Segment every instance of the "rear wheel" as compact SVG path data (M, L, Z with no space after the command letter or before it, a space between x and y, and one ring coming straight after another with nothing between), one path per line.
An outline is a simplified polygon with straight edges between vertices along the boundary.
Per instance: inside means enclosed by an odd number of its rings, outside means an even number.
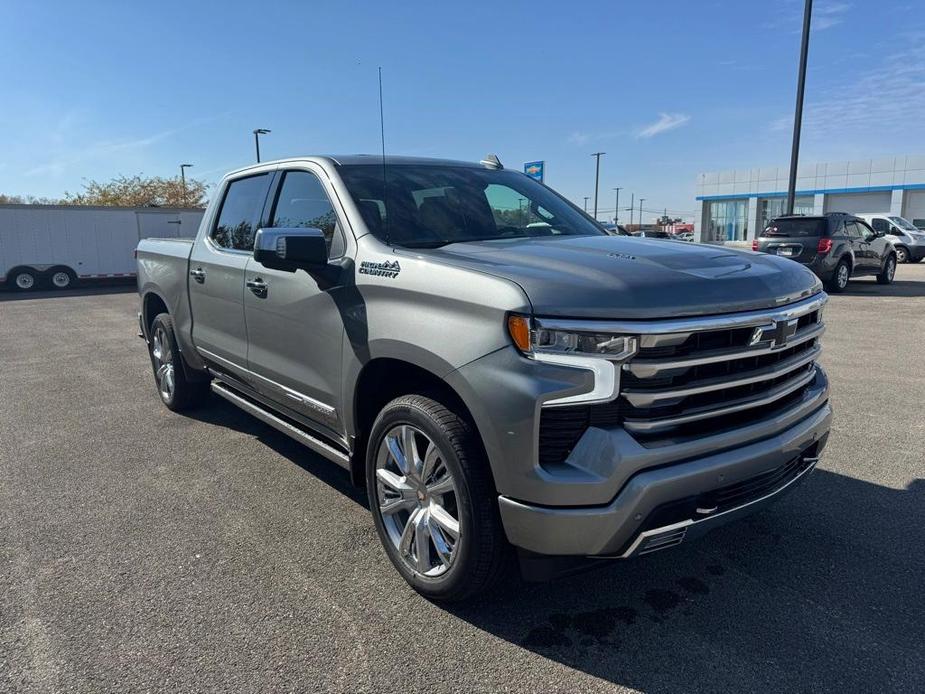
M380 539L390 560L405 580L416 590L427 598L446 601L462 600L491 587L506 573L512 554L502 530L494 486L474 430L465 418L439 401L420 395L406 395L393 400L381 411L372 428L367 451L366 480L371 510Z
M18 291L30 291L36 288L37 282L37 277L36 272L30 269L17 269L12 274L12 286Z
M891 284L894 280L897 262L897 258L895 255L891 254L887 259L881 273L877 275L877 281L879 284L886 285Z
M850 277L850 266L847 260L843 259L837 265L832 277L827 286L828 290L833 293L839 293L844 291L848 284Z
M176 339L172 318L166 313L161 313L153 320L150 332L149 351L159 396L164 404L173 411L181 411L192 408L202 402L208 392L208 383L188 380L185 373Z
M903 264L909 262L909 252L905 247L901 246L895 246L896 256L896 263Z

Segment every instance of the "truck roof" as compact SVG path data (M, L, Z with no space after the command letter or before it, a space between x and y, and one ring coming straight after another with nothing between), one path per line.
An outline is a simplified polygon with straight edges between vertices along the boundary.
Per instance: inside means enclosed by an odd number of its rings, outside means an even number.
M233 174L254 169L280 164L307 161L338 166L347 165L354 166L358 165L381 166L383 162L382 154L350 154L348 155L308 155L265 161L236 169L227 173ZM434 158L391 155L387 155L384 160L387 166L415 165L420 166L449 166L473 168L484 168L481 164L468 161Z

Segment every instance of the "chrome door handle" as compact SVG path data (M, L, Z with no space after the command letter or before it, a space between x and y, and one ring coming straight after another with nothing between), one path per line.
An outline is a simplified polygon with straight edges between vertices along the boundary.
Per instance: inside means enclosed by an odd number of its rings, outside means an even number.
M261 298L265 298L267 296L268 286L261 278L254 278L256 279L246 281L246 287L250 289L255 295Z
M205 272L200 268L196 268L195 270L191 270L189 274L197 282L201 284L205 282Z

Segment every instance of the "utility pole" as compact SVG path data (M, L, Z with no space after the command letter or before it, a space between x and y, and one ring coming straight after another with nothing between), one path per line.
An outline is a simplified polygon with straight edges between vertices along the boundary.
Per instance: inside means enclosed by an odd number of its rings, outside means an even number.
M600 161L600 157L606 153L603 152L597 152L590 155L596 158L595 188L594 191L594 219L597 220L598 206L599 177Z
M587 213L588 209L588 204L589 196L585 196L584 199L584 212Z
M789 215L793 214L801 132L805 82L807 63L809 38L812 9L812 0L805 0L798 80L794 121L792 148L787 197L785 214Z
M182 203L184 207L188 204L188 195L185 177L185 168L190 168L194 165L187 163L180 165L180 169L182 185Z
M618 224L619 202L619 193L622 188L618 187L612 188L616 193L615 207L615 211L614 224L616 225Z
M642 206L645 199L646 198L640 198L639 201L639 225L641 229L642 224L642 220L643 212Z
M271 130L263 128L258 128L253 131L255 142L256 156L256 160L259 164L261 160L260 156L259 137L260 135L269 134Z
M629 223L632 227L633 221L633 215L635 202L634 193L632 193L631 196L631 204L629 208L628 209L631 213L630 217L630 221Z

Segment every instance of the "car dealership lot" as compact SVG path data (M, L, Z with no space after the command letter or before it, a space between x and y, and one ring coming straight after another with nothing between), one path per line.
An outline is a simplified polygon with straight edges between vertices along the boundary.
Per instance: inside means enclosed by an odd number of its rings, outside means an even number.
M328 691L609 691L620 687L648 691L920 689L925 677L925 598L921 589L925 560L925 445L925 374L925 265L900 266L895 285L883 288L870 279L857 281L828 304L824 360L832 382L836 421L820 468L806 483L766 512L671 551L545 585L515 584L490 600L447 609L426 602L405 585L384 558L361 492L350 487L344 472L219 399L188 417L170 413L157 400L143 343L135 337L136 296L119 288L0 297L0 691L257 690Z

